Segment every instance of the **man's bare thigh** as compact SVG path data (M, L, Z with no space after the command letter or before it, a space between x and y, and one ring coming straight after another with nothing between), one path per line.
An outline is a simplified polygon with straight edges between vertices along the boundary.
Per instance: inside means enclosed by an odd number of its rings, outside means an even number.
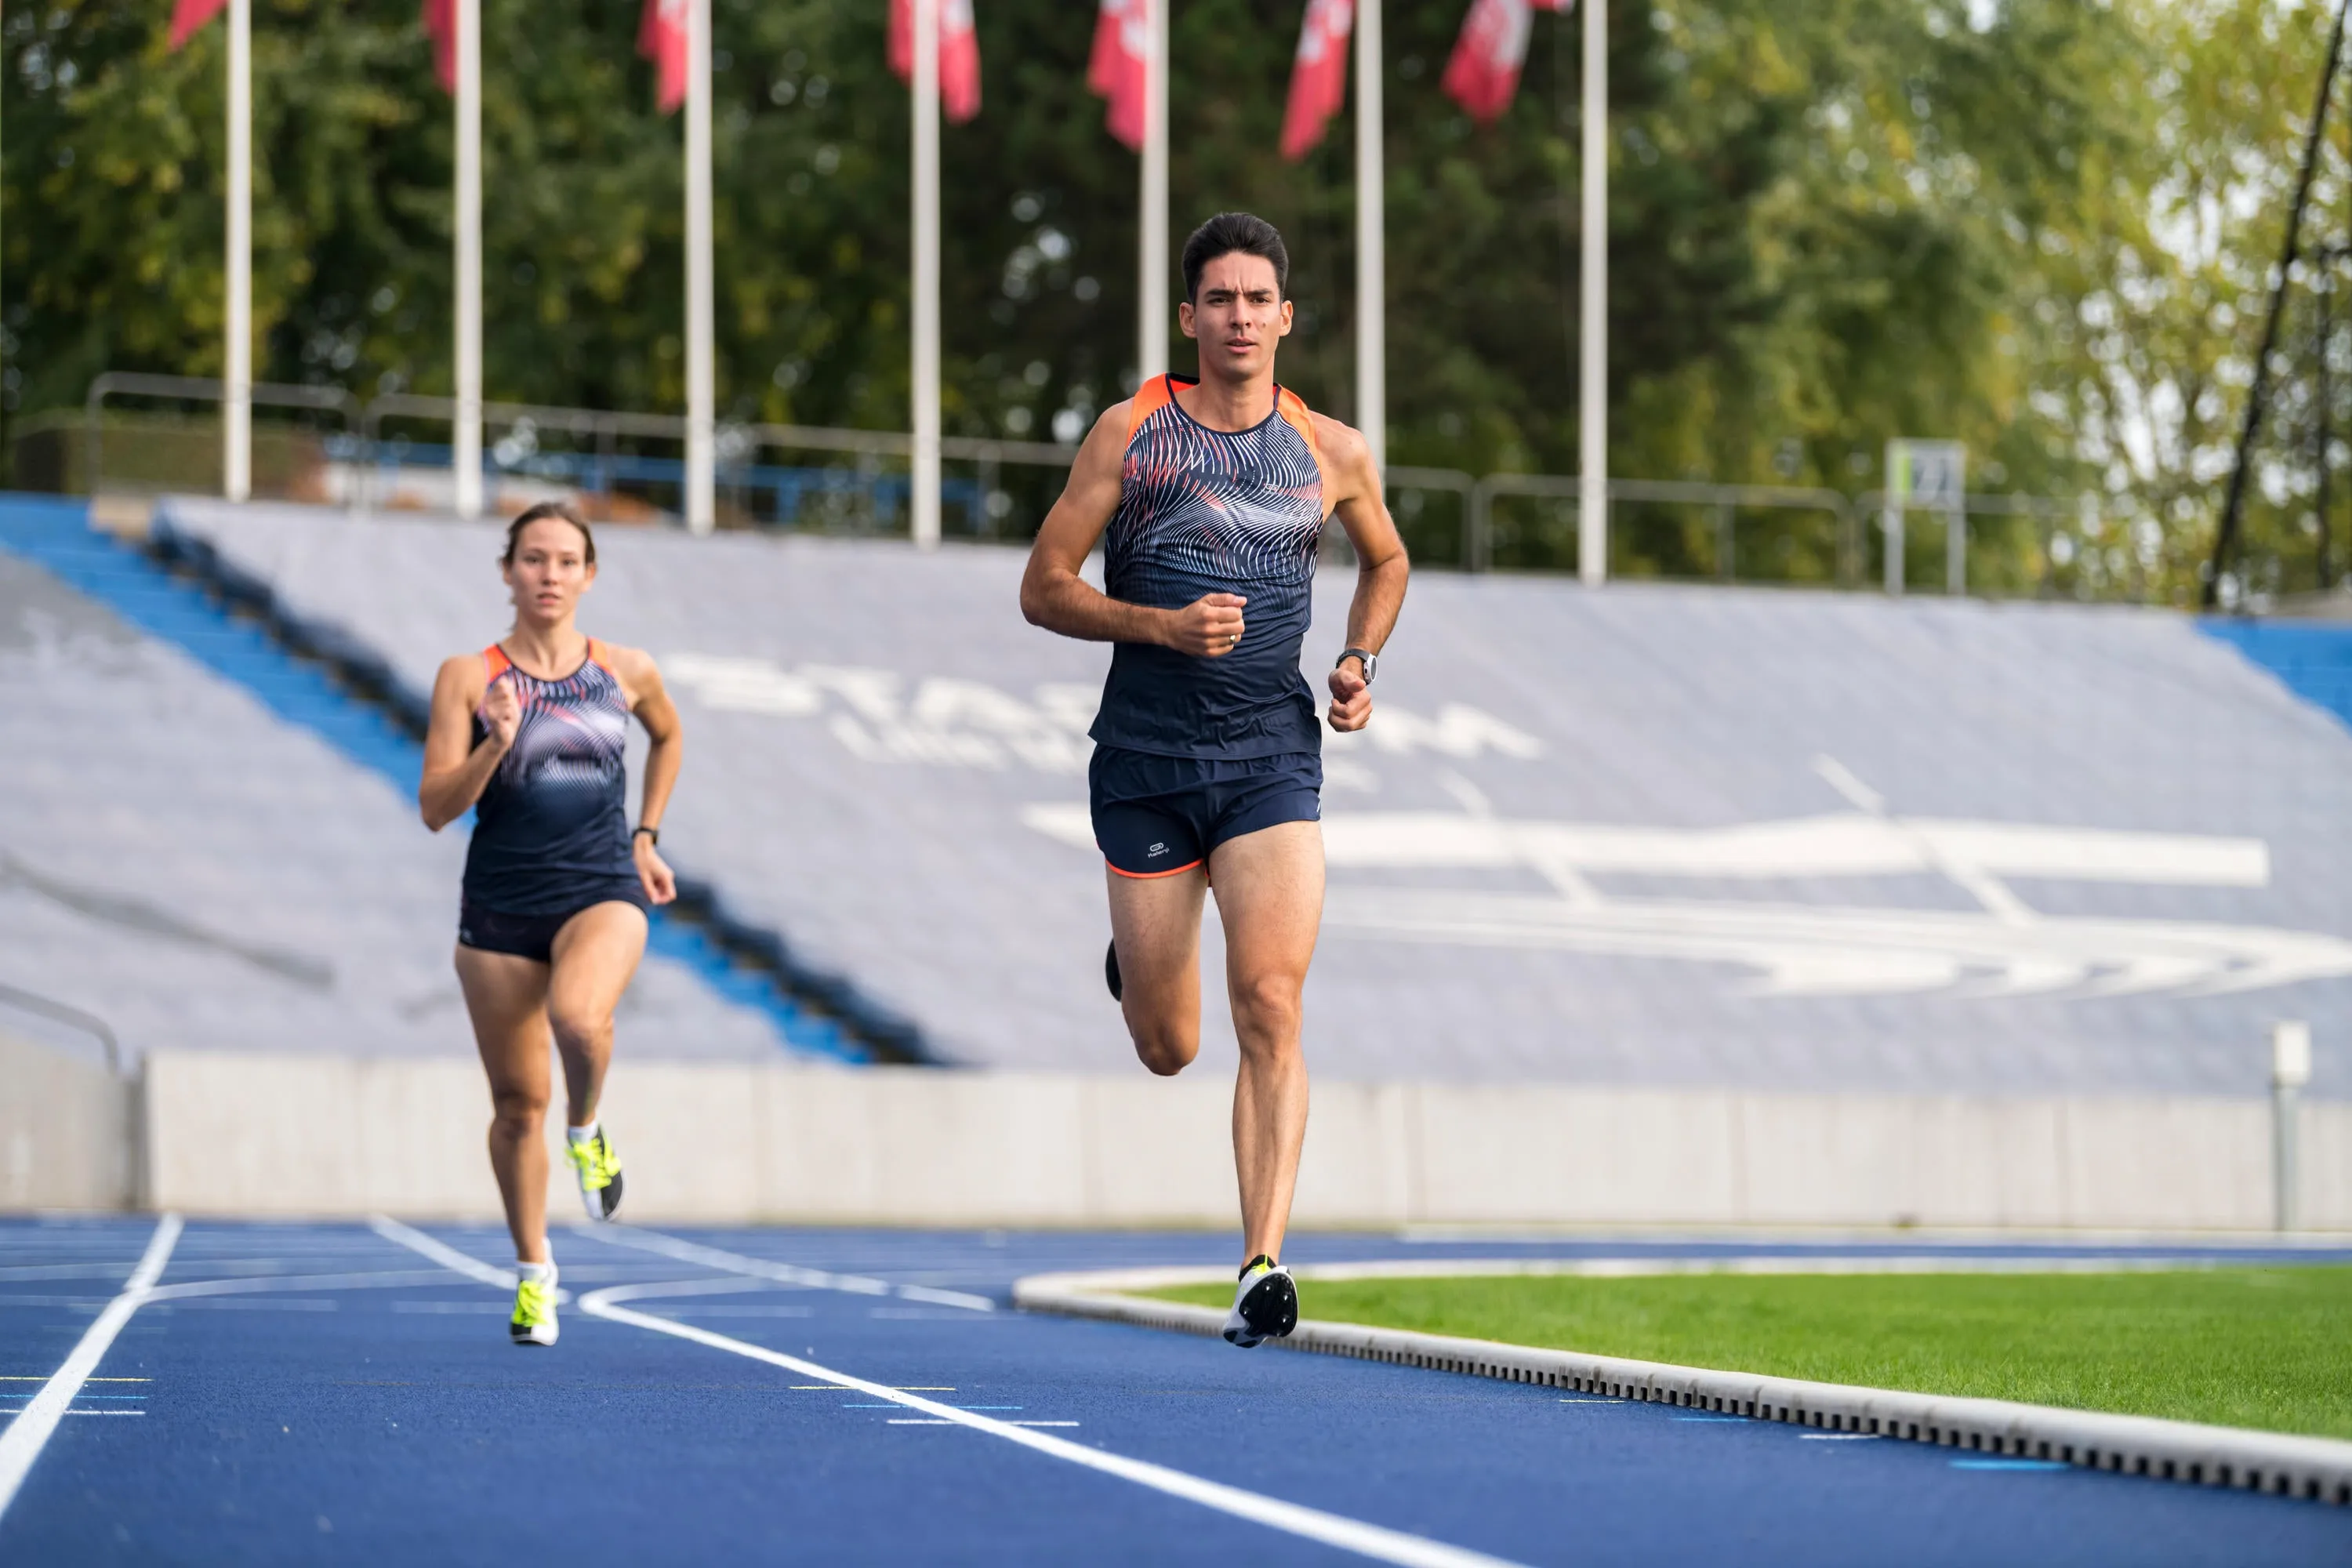
M1226 940L1228 976L1236 985L1259 976L1290 975L1302 984L1318 934L1325 884L1325 860L1319 822L1293 822L1275 825L1226 841L1211 852L1210 873Z

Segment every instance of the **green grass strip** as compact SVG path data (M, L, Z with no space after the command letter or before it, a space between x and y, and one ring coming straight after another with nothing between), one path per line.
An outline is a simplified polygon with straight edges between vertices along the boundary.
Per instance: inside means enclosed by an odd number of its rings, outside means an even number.
M2352 1267L2224 1268L2150 1273L1795 1276L1705 1275L1596 1279L1572 1276L1395 1279L1301 1285L1302 1313L1307 1317L1713 1369L2352 1438ZM1163 1290L1165 1299L1225 1307L1230 1285Z

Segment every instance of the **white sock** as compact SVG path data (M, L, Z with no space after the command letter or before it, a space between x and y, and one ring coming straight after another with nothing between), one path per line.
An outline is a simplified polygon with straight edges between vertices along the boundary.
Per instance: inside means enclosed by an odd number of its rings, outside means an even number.
M569 1142L577 1143L590 1142L597 1136L600 1126L600 1121L593 1119L584 1126L566 1128Z
M552 1261L543 1264L519 1260L516 1269L520 1279L550 1286L555 1285L557 1278L557 1268Z

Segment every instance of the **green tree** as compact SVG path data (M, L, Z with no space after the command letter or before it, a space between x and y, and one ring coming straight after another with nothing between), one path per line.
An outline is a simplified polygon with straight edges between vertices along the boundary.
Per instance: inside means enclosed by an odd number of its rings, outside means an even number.
M1964 439L1980 488L2101 494L2099 531L1984 530L1974 580L2180 598L2195 587L2325 34L2319 7L2270 0L1657 0L1611 6L1611 470L1628 475L1875 488L1882 445L1897 434ZM5 16L0 300L7 414L72 405L100 368L216 373L220 355L221 29L171 55L156 0L65 0ZM907 404L908 99L883 66L884 6L715 0L719 392L723 416L903 429ZM1400 464L1573 471L1580 28L1540 16L1519 98L1495 126L1474 127L1436 86L1465 0L1391 0L1387 18L1390 451ZM674 411L683 403L680 125L653 111L651 68L634 54L639 0L485 4L487 382L493 398ZM257 0L256 307L265 378L448 391L450 120L411 0ZM1091 11L1037 0L981 0L984 112L944 132L946 406L951 430L1037 437L1083 423L1133 385L1137 170L1083 85ZM1353 205L1347 119L1300 164L1274 155L1299 0L1184 0L1174 14L1174 227L1235 205L1263 212L1290 237L1299 321L1282 374L1315 405L1352 418ZM1708 571L1711 521L1687 512L1627 508L1615 567L1636 574ZM1746 569L1819 581L1837 569L1825 529L1748 517ZM2312 468L2273 458L2249 538L2276 557L2302 548ZM1530 511L1509 559L1565 564L1573 530ZM2273 446L2307 451L2315 405L2289 395ZM1445 521L1417 523L1416 545L1443 558L1460 547ZM2332 152L2323 199L2336 211L2352 182ZM1051 479L1040 474L1013 521L1034 523Z

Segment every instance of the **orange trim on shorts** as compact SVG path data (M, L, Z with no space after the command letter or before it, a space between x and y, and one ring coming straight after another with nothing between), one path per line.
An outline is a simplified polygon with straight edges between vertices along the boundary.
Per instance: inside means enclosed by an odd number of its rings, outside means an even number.
M1205 866L1205 859L1198 859L1187 865L1158 872L1140 873L1125 870L1106 859L1106 867L1115 874L1131 879L1157 879L1183 873Z

